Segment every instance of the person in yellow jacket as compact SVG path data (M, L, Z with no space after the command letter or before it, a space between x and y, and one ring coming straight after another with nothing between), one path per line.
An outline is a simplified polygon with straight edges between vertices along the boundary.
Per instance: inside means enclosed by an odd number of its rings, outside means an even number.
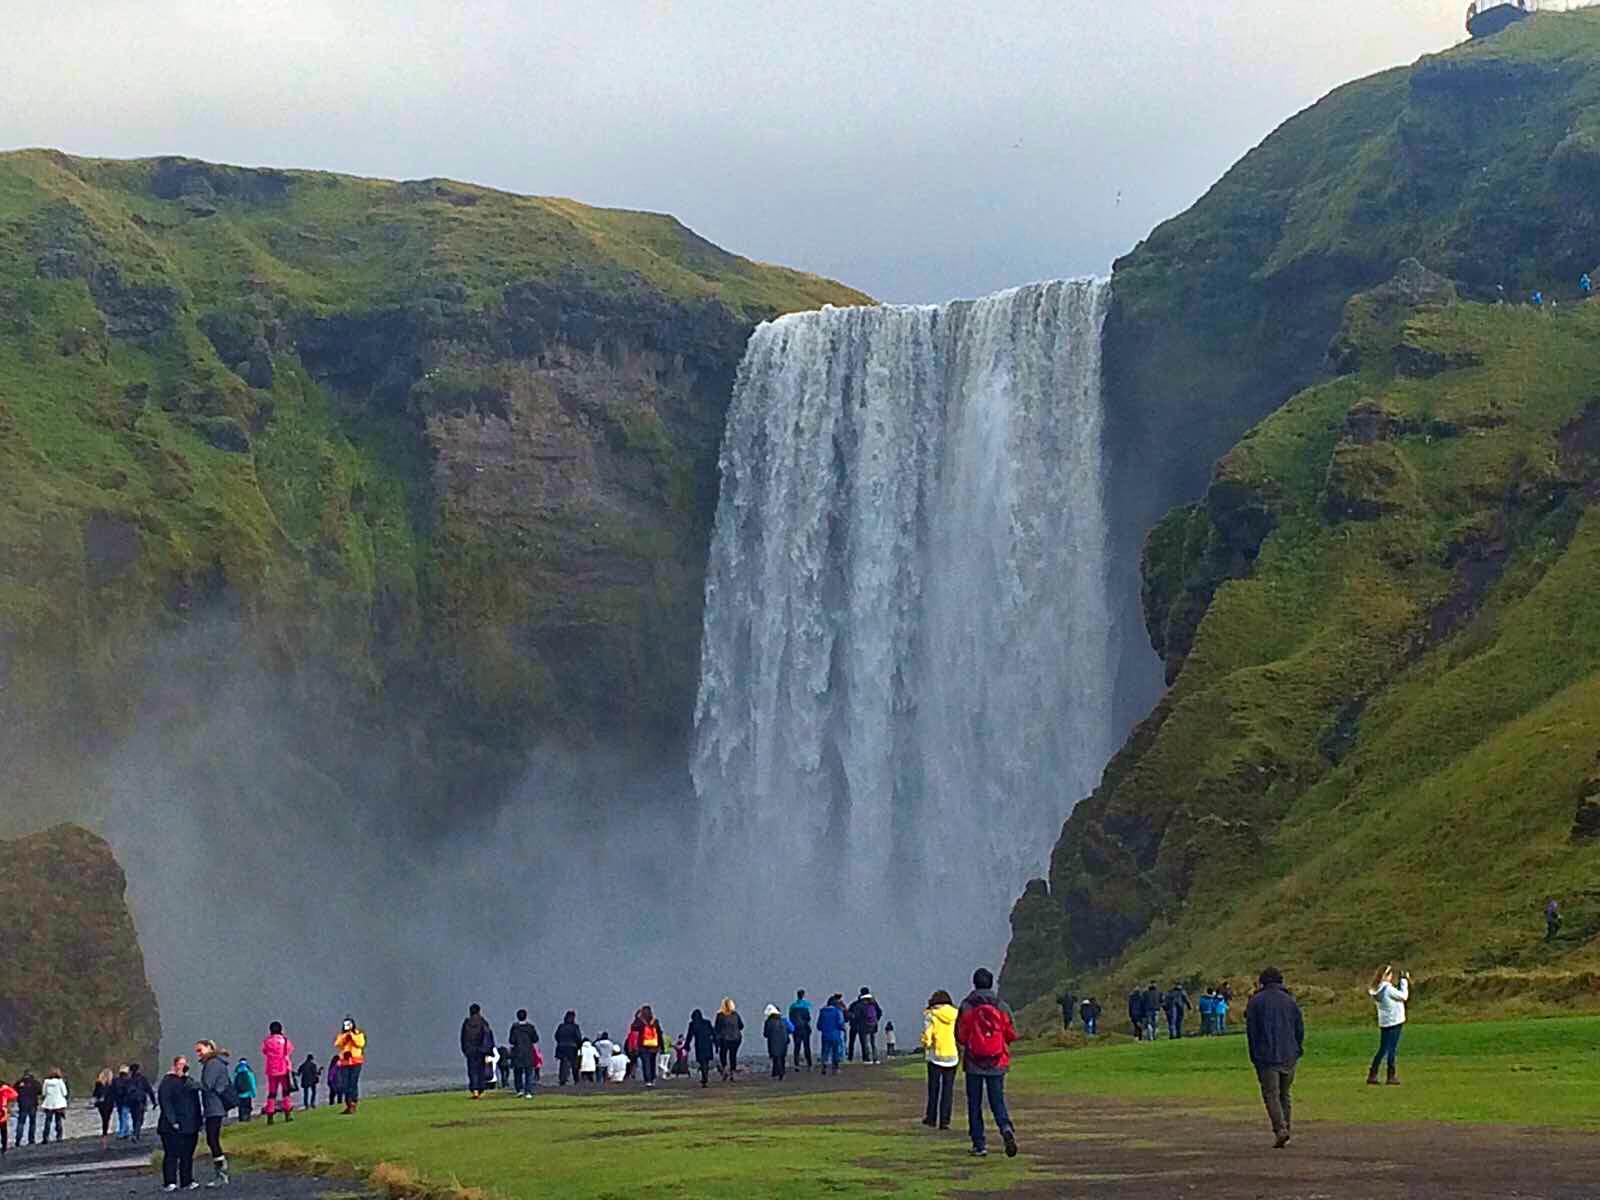
M356 1113L359 1098L359 1079L365 1056L366 1034L357 1025L353 1018L347 1015L333 1043L339 1067L340 1084L345 1101L344 1115Z
M960 1060L955 1031L959 1013L948 991L938 990L931 995L924 1013L924 1026L919 1045L924 1049L927 1062L927 1106L922 1124L942 1130L949 1130L951 1120L955 1079Z

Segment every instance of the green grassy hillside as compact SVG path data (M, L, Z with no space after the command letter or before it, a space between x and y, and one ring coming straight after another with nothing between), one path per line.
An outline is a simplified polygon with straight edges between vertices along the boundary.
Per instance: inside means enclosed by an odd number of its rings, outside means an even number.
M174 158L118 163L29 150L0 156L0 747L10 761L6 825L78 810L82 754L122 735L136 720L155 638L222 617L235 632L236 656L283 678L316 663L319 679L295 698L309 741L347 742L353 730L387 729L436 780L504 775L534 738L632 737L651 747L679 736L693 705L705 542L715 495L715 452L734 371L752 323L780 312L866 298L832 282L731 256L667 217L512 195L443 180L388 182L313 172L241 169Z
M1005 983L1020 1000L1070 981L1117 998L1137 979L1248 977L1269 960L1344 997L1373 962L1404 961L1450 1005L1591 998L1600 957L1600 849L1592 797L1600 790L1600 518L1590 505L1600 485L1600 304L1571 304L1554 311L1463 302L1413 264L1397 282L1351 301L1339 342L1348 374L1303 392L1253 430L1219 463L1205 503L1175 512L1150 536L1145 570L1147 617L1176 681L1109 768L1102 785L1068 820L1046 883L1033 884L1017 906ZM1542 911L1549 896L1563 898L1568 918L1561 939L1544 945Z

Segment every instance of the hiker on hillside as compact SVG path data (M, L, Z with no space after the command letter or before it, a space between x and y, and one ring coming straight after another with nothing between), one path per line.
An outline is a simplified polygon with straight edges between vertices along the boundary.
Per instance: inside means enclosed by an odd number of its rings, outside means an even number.
M1091 997L1083 1000L1080 1005L1080 1015L1086 1036L1092 1037L1097 1036L1098 1018L1102 1010L1096 999Z
M43 1142L49 1144L52 1127L54 1128L57 1142L64 1140L64 1116L70 1100L68 1086L60 1067L49 1072L43 1084L40 1108L43 1113Z
M960 1006L956 1028L956 1041L965 1053L967 1105L972 1155L980 1157L987 1155L983 1110L985 1096L1003 1140L1007 1157L1014 1157L1018 1151L1014 1128L1007 1109L1004 1093L1005 1076L1010 1064L1009 1044L1017 1038L1010 1009L995 993L993 974L981 966L973 974L973 990Z
M1214 995L1214 1027L1216 1035L1225 1035L1227 1031L1227 1020L1232 991L1224 985L1217 988Z
M4 1080L0 1078L0 1158L8 1152L10 1116L10 1109L17 1099L18 1094L15 1088Z
M1281 1149L1290 1142L1292 1130L1292 1103L1291 1092L1297 1065L1304 1052L1304 1022L1299 1006L1285 989L1282 972L1270 966L1259 975L1260 988L1250 1000L1245 1011L1249 1055L1256 1072L1262 1095L1275 1136L1275 1148Z
M27 1145L35 1144L38 1108L42 1094L42 1086L30 1069L25 1071L16 1083L17 1099L17 1123L15 1145L21 1147L26 1136Z
M959 1062L959 1049L956 1038L956 1025L959 1014L949 993L941 989L931 994L924 1015L924 1025L919 1044L924 1049L927 1066L927 1100L923 1125L944 1130L949 1129L952 1114L955 1079Z
M1559 903L1554 897L1548 901L1545 911L1545 916L1547 928L1546 942L1551 943L1555 941L1558 935L1562 922Z
M817 1028L820 1039L823 1072L827 1073L831 1062L833 1074L838 1075L845 1049L845 1036L848 1022L841 995L834 993L817 1017Z
M269 1033L263 1040L261 1046L263 1069L267 1082L267 1098L264 1110L268 1126L272 1125L276 1111L281 1111L285 1122L292 1122L295 1068L293 1062L295 1047L286 1035L280 1022L272 1021L269 1025Z
M558 1086L567 1086L569 1074L574 1085L578 1082L578 1054L584 1039L573 1010L568 1010L555 1033L556 1056L558 1061Z
M684 1040L692 1049L696 1066L700 1074L703 1089L708 1087L709 1072L716 1055L716 1043L712 1023L705 1018L702 1011L697 1008L692 1013Z
M804 989L798 989L795 1000L788 1008L788 1019L793 1028L793 1044L794 1066L796 1071L800 1070L802 1050L804 1054L806 1071L811 1071L813 1067L811 1038L812 1040L813 1009Z
M252 1118L254 1101L258 1093L258 1080L247 1059L241 1056L233 1071L233 1083L238 1102L238 1119L242 1122L249 1122Z
M360 1096L359 1083L365 1060L367 1035L348 1014L343 1020L340 1032L333 1041L338 1060L340 1094L344 1101L343 1116L357 1113Z
M764 1009L763 1034L771 1062L771 1078L780 1080L784 1079L791 1040L791 1033L789 1025L776 1006L770 1004Z
M142 1131L148 1109L156 1105L158 1099L148 1078L143 1075L141 1065L133 1062L126 1069L126 1078L122 1083L122 1095L121 1102L129 1115L130 1137L137 1144L142 1142Z
M863 1065L875 1065L879 1062L877 1039L879 1024L882 1017L882 1010L868 988L862 987L856 1000L851 1007L862 1058Z
M737 1063L744 1025L741 1015L737 1012L735 1003L730 997L724 997L713 1025L718 1048L719 1064L719 1073L725 1081L732 1082L737 1070Z
M1143 1040L1144 1018L1144 991L1136 987L1127 997L1127 1010L1133 1037L1137 1040Z
M1144 993L1142 1009L1144 1020L1144 1039L1151 1042L1157 1041L1157 1029L1162 1007L1162 994L1153 980Z
M1070 1031L1078 1004L1078 999L1070 988L1057 996L1057 1003L1060 1005L1064 1030Z
M158 1121L157 1130L162 1146L162 1167L164 1191L189 1190L194 1186L193 1170L195 1153L204 1121L200 1084L189 1075L189 1061L181 1055L173 1060L171 1070L162 1080L157 1095Z
M1215 999L1213 990L1208 986L1198 999L1197 1006L1201 1021L1201 1036L1210 1036L1214 1033Z
M474 1003L469 1006L469 1011L461 1026L460 1037L460 1049L465 1059L470 1097L474 1100L480 1099L487 1086L487 1061L495 1054L495 1038L489 1023L482 1015L480 1005Z
M656 1082L658 1059L663 1043L663 1030L650 1005L643 1005L631 1029L637 1049L637 1055L644 1087L653 1088Z
M221 1141L221 1129L229 1110L240 1101L235 1092L227 1053L210 1040L201 1040L195 1044L195 1058L202 1064L199 1083L203 1125L213 1169L212 1187L226 1186L229 1182L228 1162Z
M1162 1005L1167 1021L1170 1040L1182 1039L1184 1017L1192 1005L1186 990L1180 982L1175 984L1162 998Z
M314 1109L316 1105L318 1085L321 1079L322 1073L312 1054L308 1053L305 1059L300 1065L297 1072L298 1079L302 1092L302 1107L306 1109Z
M512 1085L518 1098L531 1099L536 1091L533 1076L535 1046L540 1042L537 1028L529 1022L527 1010L518 1009L515 1022L508 1032L511 1053Z
M1406 1003L1410 996L1409 974L1401 972L1397 985L1393 966L1387 966L1375 973L1369 992L1376 1006L1380 1037L1379 1049L1371 1064L1367 1081L1368 1085L1377 1085L1380 1062L1387 1062L1387 1085L1399 1085L1396 1061L1398 1048L1406 1019Z

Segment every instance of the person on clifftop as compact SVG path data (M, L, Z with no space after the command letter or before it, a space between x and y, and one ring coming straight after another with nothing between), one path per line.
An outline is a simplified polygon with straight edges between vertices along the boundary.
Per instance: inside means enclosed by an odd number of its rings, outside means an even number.
M1009 1046L1017 1037L1010 1009L994 990L994 977L988 969L979 967L974 973L972 991L961 1005L956 1023L956 1041L965 1054L967 1103L972 1156L983 1157L987 1154L983 1107L986 1097L1009 1158L1019 1152L1014 1127L1005 1101L1004 1084L1010 1061Z
M342 1115L351 1115L357 1112L360 1095L359 1088L360 1077L364 1066L367 1037L351 1016L346 1015L334 1043L339 1069L339 1089L345 1104Z
M294 1045L284 1032L281 1022L273 1021L269 1024L269 1032L261 1044L263 1067L267 1082L267 1097L264 1110L269 1127L273 1123L276 1111L281 1111L285 1122L292 1122L295 1067L293 1063Z
M1282 973L1276 967L1267 967L1259 977L1260 988L1247 1004L1246 1024L1249 1055L1256 1072L1262 1096L1275 1136L1275 1148L1281 1149L1288 1145L1292 1134L1292 1088L1298 1063L1304 1052L1304 1022L1298 1004L1286 990Z

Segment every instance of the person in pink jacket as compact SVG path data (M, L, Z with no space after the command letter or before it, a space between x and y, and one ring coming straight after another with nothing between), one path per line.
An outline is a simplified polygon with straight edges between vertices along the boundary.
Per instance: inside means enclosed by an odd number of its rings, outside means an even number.
M276 1111L281 1111L286 1122L292 1121L294 1082L294 1043L284 1034L281 1022L273 1021L269 1027L269 1033L262 1043L263 1070L267 1081L267 1098L264 1111L270 1126Z

